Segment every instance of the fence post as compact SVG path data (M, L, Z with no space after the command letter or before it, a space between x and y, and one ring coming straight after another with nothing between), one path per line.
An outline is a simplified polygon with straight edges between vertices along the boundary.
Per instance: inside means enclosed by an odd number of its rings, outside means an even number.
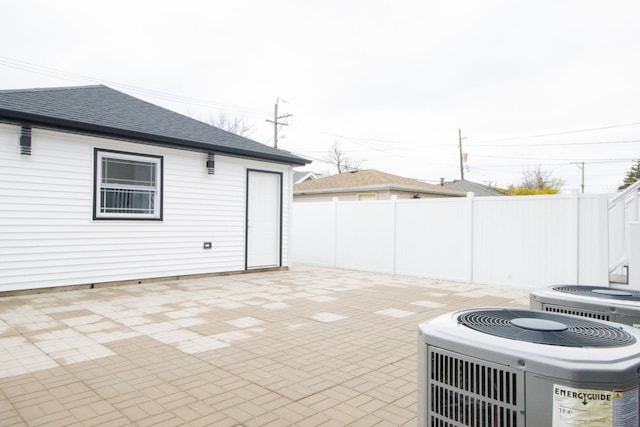
M640 289L640 222L633 222L629 224L629 239L630 245L628 269L629 288L636 290Z
M598 213L600 220L598 224L598 229L599 233L598 238L600 251L599 262L599 267L600 265L598 276L602 273L602 277L599 281L608 285L609 282L609 274L610 244L609 246L610 239L609 235L610 231L609 224L609 220L608 197L605 193L598 196Z
M474 230L473 226L474 218L474 192L467 192L466 199L466 249L465 253L466 275L466 279L467 283L473 283L473 269L474 257L473 242Z
M397 227L398 229L397 220L397 195L391 195L392 211L392 219L393 225L392 234L393 232L392 239L393 243L392 264L392 274L396 275L397 245Z
M569 215L570 221L570 232L569 237L570 239L569 244L572 249L571 249L569 257L569 273L576 285L580 285L580 241L579 236L580 232L580 209L579 194L577 189L572 189L570 195L570 211Z
M337 267L337 263L338 241L338 198L333 196L332 200L333 206L333 263L332 267L335 268Z

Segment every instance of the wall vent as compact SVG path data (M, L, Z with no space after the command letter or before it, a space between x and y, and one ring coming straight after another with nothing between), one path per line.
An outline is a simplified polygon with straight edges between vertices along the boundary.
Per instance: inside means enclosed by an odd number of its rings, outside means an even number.
M20 143L20 151L21 155L31 155L32 149L32 131L30 126L22 126L21 130Z
M213 153L208 153L207 156L207 163L206 161L207 172L210 176L215 174L215 154Z

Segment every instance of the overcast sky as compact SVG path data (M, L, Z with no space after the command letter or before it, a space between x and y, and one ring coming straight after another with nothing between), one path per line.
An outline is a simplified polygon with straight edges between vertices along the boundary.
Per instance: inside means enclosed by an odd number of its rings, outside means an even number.
M304 169L327 173L331 167L322 161L335 143L350 158L362 161L362 167L435 182L460 178L458 129L462 129L464 152L468 153L465 179L502 186L520 182L523 171L539 166L565 181L565 189L580 188L583 161L586 193L615 191L635 158L640 158L640 1L540 0L305 1L301 0L163 1L70 1L0 0L0 89L102 84L202 120L222 112L231 118L239 117L252 127L251 139L273 145L273 104L280 97L280 113L293 115L280 135L278 147L316 160Z

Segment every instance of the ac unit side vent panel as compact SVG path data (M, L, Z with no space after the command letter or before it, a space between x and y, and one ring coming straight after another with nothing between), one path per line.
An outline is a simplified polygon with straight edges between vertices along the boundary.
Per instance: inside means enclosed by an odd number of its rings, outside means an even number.
M605 299L619 300L640 302L640 291L615 289L607 287L587 286L566 285L564 286L554 286L551 288L555 291L568 294L595 297Z
M480 332L499 337L526 342L571 347L622 347L636 342L636 338L624 329L616 326L581 317L575 317L546 312L514 309L487 309L467 312L460 315L458 319L458 323ZM533 324L530 328L527 324ZM550 329L546 327L552 325Z
M463 355L432 347L429 351L429 396L430 414L429 425L441 427L474 426L491 426L514 427L523 426L522 412L517 403L522 399L518 397L523 387L522 373L503 366L467 357Z
M607 321L613 321L612 317L607 314L574 309L556 306L544 305L543 310L547 312L566 314L575 315L595 319Z

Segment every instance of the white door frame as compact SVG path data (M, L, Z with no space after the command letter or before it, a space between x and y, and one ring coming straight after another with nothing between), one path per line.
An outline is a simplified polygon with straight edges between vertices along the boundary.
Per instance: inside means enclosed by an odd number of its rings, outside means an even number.
M264 267L282 267L283 213L283 173L279 172L255 169L247 169L246 174L246 202L245 225L245 270ZM278 188L276 189L278 200L276 225L277 229L277 242L272 242L277 244L277 259L274 264L264 265L250 265L249 254L250 244L251 246L249 229L252 212L259 212L259 210L265 208L257 207L258 211L252 211L255 207L250 206L251 202L251 191L250 180L251 174L270 174L278 176Z

